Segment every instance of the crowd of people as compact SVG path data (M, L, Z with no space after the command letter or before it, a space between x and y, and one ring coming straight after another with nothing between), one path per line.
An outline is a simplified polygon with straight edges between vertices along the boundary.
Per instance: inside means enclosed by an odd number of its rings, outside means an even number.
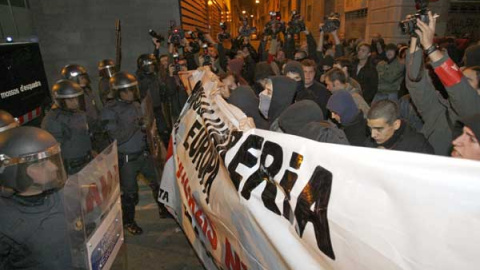
M417 20L418 30L408 43L386 44L381 36L377 34L369 44L361 39L341 40L336 31L320 34L318 43L308 29L301 32L306 41L297 48L293 34L263 36L257 49L252 46L248 36L240 36L234 39L214 38L207 34L176 40L168 39L168 53L160 54L162 42L153 37L154 53L139 55L135 74L117 70L113 60L106 59L99 62L99 88L91 86L89 75L84 67L72 64L64 67L61 72L63 78L51 87L55 103L43 119L41 128L19 126L8 112L0 112L0 216L3 221L0 226L0 269L64 269L68 262L68 248L55 248L66 244L66 227L58 220L64 220L59 192L68 175L77 173L115 139L118 146L122 210L125 229L134 236L143 232L135 221L135 205L139 202L137 178L140 173L150 180L153 196L157 197L159 186L152 159L147 150L145 136L146 122L139 102L149 95L160 138L167 146L172 127L188 97L179 77L178 72L209 66L222 83L219 92L226 101L242 110L255 124L256 128L295 135L321 142L449 156L480 161L480 46L472 41L456 46L454 38L440 39L435 37L436 18L429 14L429 24ZM165 206L158 204L160 216L167 217ZM49 248L44 248L46 243L52 243Z

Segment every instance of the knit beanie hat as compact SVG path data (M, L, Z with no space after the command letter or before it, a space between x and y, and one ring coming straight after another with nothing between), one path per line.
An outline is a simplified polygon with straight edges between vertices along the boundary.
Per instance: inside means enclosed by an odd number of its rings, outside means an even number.
M353 98L350 93L345 90L339 90L334 92L327 103L327 107L330 111L340 115L342 124L348 124L354 120L358 113L358 108Z

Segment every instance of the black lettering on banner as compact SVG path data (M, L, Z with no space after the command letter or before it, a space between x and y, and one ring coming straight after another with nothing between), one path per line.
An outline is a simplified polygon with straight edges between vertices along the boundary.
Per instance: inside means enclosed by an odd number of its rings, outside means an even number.
M188 150L190 146L188 143L188 139L190 138L194 138L196 135L196 130L203 129L201 123L197 121L192 125L192 126L188 132L184 142L183 145L186 151L187 150Z
M249 177L242 189L241 193L244 198L248 200L250 197L253 190L259 186L262 182L266 181L266 186L262 193L262 200L266 208L279 215L281 215L280 211L275 203L275 198L277 193L277 189L276 184L273 180L273 177L278 173L281 168L283 160L283 152L281 146L273 142L267 141L264 145L262 151L260 162L260 168L253 174ZM267 168L266 163L267 156L271 156L273 159L272 163Z
M159 198L164 201L167 202L169 202L169 197L168 192L160 188L159 191Z
M285 193L285 196L283 208L283 216L288 220L292 222L294 218L293 211L290 204L290 200L291 198L290 193L298 178L297 174L288 169L286 169L284 174L280 182L280 185L283 189ZM293 152L290 162L290 167L298 170L301 166L303 162L303 155Z
M239 164L242 164L249 168L251 168L257 163L258 159L247 150L251 149L260 150L263 143L263 138L259 136L255 135L250 135L242 144L232 160L228 166L228 170L232 181L237 191L239 190L239 185L243 178L240 174L236 172L236 170Z
M330 235L327 215L327 211L332 185L332 173L326 169L318 165L308 183L304 188L299 196L295 210L295 214L299 229L299 234L302 238L307 222L311 222L313 225L318 248L326 255L335 261L335 256L332 245ZM314 211L310 211L312 204L315 204Z

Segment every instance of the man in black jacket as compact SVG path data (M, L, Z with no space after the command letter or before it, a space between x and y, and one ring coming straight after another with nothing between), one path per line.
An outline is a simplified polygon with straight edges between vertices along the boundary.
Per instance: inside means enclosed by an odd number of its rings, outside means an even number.
M375 66L371 63L370 58L371 53L370 50L370 45L366 43L360 43L357 47L357 59L359 60L354 63L351 75L351 77L359 82L361 86L363 92L363 96L367 103L370 105L374 97L377 92L378 86L378 74Z
M366 147L406 151L412 152L433 154L433 149L424 136L410 127L406 121L399 119L399 110L398 106L395 102L388 100L382 100L375 103L371 108L367 116L367 124L371 130L371 138L367 139L365 143Z

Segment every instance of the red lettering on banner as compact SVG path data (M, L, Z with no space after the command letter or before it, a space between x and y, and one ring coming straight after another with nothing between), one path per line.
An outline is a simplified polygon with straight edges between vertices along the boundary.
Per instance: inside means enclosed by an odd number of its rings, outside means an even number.
M91 183L89 187L88 188L88 192L86 198L86 212L88 213L92 211L94 209L95 205L99 205L101 204L103 200L101 199L99 191L97 186L95 183Z
M241 261L238 255L232 248L227 238L225 240L226 244L225 263L227 269L238 270L244 270L248 269L245 264Z
M95 206L101 205L106 198L108 198L113 191L112 185L114 176L109 170L106 178L105 175L101 176L98 182L100 184L101 192L96 182L91 183L88 187L87 195L85 197L85 202L86 212L88 213L94 210ZM114 171L118 174L118 166L114 166Z
M212 224L210 222L208 218L205 214L201 208L199 208L195 199L192 195L191 188L189 184L189 180L184 169L184 167L177 156L178 165L178 169L176 173L177 178L181 180L181 186L183 187L185 196L186 202L191 212L194 217L195 221L203 234L209 241L213 250L217 250L217 236Z

